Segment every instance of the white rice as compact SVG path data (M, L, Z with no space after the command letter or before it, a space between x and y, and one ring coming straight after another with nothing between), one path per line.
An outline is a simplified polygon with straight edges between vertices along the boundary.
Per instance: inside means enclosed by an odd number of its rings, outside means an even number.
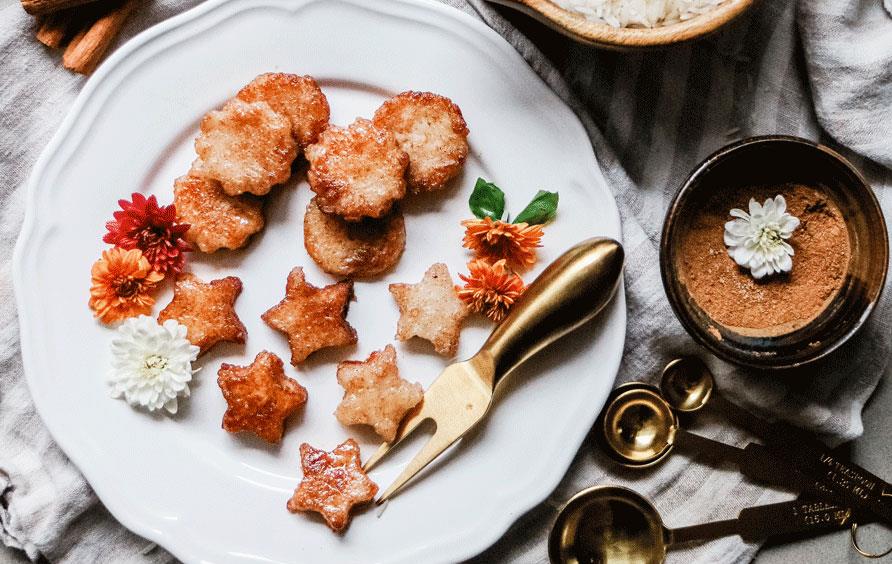
M592 20L609 24L614 27L656 27L687 20L709 11L726 0L552 0L557 4L566 9L577 12Z

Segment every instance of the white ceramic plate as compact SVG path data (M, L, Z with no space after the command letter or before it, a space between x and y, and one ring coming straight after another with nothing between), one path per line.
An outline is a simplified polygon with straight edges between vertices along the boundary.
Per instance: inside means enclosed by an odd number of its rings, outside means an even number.
M63 449L80 468L111 512L128 527L190 562L450 562L472 556L494 542L514 520L548 495L562 477L612 386L624 343L625 313L622 293L599 321L543 353L508 380L485 427L458 445L381 513L373 507L359 513L345 535L335 535L316 517L287 513L285 503L300 478L298 447L303 440L329 450L352 434L369 455L377 440L367 432L341 427L332 415L342 392L335 380L336 361L362 357L392 341L398 314L386 284L395 281L417 282L431 263L445 260L454 276L465 268L459 220L469 217L466 200L478 174L506 188L509 210L515 215L540 187L561 192L558 220L547 227L540 262L527 280L573 243L592 235L620 236L618 213L579 121L496 33L464 14L436 3L413 0L213 0L145 32L117 52L89 81L67 119L38 162L30 182L26 218L15 256L15 278L27 377L40 414ZM87 307L90 266L104 247L100 239L118 199L138 190L171 201L172 180L189 168L198 120L259 73L274 70L312 74L319 80L332 105L332 122L346 124L358 115L370 116L385 96L407 89L430 90L449 96L461 106L470 128L472 152L463 175L449 192L406 204L408 247L398 267L378 281L358 283L348 319L359 330L359 346L316 354L301 370L286 370L310 390L305 413L289 424L281 446L271 447L247 436L233 436L219 429L225 405L214 379L221 361L246 364L263 348L289 358L285 339L262 324L258 315L282 298L287 271L303 264L312 283L331 283L304 253L301 216L310 195L302 174L271 197L266 231L241 252L191 257L191 268L203 278L238 275L245 285L236 307L249 332L247 346L223 346L203 357L192 395L176 417L150 416L109 397L104 383L112 331L94 322ZM398 343L401 375L427 386L446 364L425 342ZM420 445L416 440L373 472L372 478L385 487ZM476 319L463 332L459 357L472 355L488 333L488 324ZM169 289L158 299L161 306L169 301Z

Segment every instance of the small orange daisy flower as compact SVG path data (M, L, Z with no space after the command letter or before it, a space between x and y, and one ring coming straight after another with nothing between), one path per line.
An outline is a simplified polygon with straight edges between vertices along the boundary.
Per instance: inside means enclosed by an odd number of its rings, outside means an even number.
M525 286L521 278L507 268L505 258L492 264L482 259L476 259L468 263L469 275L458 274L460 278L467 284L458 290L459 297L467 304L472 311L480 312L493 321L497 323L502 321L516 300L525 291Z
M488 259L492 262L505 259L511 268L528 268L536 262L536 248L541 246L540 241L543 235L542 225L529 225L525 223L509 223L486 217L482 219L466 220L461 223L466 229L462 245L473 251L480 258Z
M90 293L89 307L94 311L94 316L106 323L112 323L141 314L149 314L155 301L149 294L165 276L152 269L150 262L139 249L125 250L117 247L103 252L101 258L95 262L91 270L92 282Z

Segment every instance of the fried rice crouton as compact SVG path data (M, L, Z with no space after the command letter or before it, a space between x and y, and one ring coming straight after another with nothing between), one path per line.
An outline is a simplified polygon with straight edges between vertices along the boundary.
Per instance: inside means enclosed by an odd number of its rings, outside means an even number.
M449 99L433 93L408 91L386 100L374 115L373 121L377 126L393 132L400 146L409 156L407 178L412 193L440 190L461 171L469 150L467 139L469 131L458 106Z
M174 186L174 204L180 220L191 225L184 238L203 252L212 253L222 248L237 249L246 245L250 237L263 229L265 221L262 209L263 203L261 199L252 195L231 196L225 193L218 182L191 174L176 179Z
M273 110L288 118L291 125L291 132L300 151L316 141L319 135L329 125L330 109L327 99L313 77L282 73L266 73L258 76L238 92L237 98L249 103L260 101L268 103Z
M379 219L366 218L357 222L347 222L339 217L321 212L315 198L308 204L304 219L304 244L308 253L323 270L334 275L354 278L373 277L391 269L399 260L405 247L406 239L405 223L402 213L396 208L392 209L389 214Z
M272 353L262 350L250 365L244 367L223 363L218 370L218 384L228 405L222 421L223 429L232 433L250 431L269 443L279 443L284 434L284 421L307 402L307 390L295 380L285 376L282 359Z
M193 173L219 182L226 194L233 196L248 192L257 195L266 195L274 185L287 181L291 173L291 165L296 156L297 145L291 134L291 124L287 118L277 113L265 102L248 103L238 99L232 99L220 110L212 111L205 115L200 124L200 133L195 142L195 148L198 158L193 164Z
M337 381L346 391L335 413L338 420L345 425L365 424L372 426L377 434L385 441L390 442L394 440L400 423L407 412L423 400L423 390L420 384L408 382L399 376L396 360L396 352L394 347L389 344L382 350L373 352L365 361L347 361L339 363L337 369Z
M330 452L315 448L307 443L300 444L300 452L303 477L286 506L291 513L311 511L320 513L330 528L336 532L343 531L349 523L351 511L354 505L360 505L373 500L378 491L378 487L366 474L362 468L359 445L351 437Z
M318 142L308 147L305 153L310 166L307 174L310 187L317 195L317 206L326 213L338 215L349 221L356 221L366 217L379 218L390 210L394 202L403 198L406 190L404 175L408 160L406 153L399 147L393 134L386 130L377 127L368 120L359 118L347 128L331 126L320 135Z
M404 341L416 336L426 339L432 343L436 352L445 356L454 356L457 351L460 333L463 322L470 312L464 302L459 298L453 281L446 265L442 263L436 263L427 270L421 282L414 284L390 284L389 289L397 303L400 311L396 335L397 339Z
M186 272L178 275L175 283L173 300L158 314L158 322L162 323L168 319L174 319L187 327L187 338L194 345L199 347L202 355L219 342L245 343L247 332L234 309L234 304L242 289L242 284L239 278L231 276L206 283L193 274Z
M269 327L286 334L291 352L291 364L296 366L314 352L323 348L353 344L357 342L356 330L347 322L346 317L353 292L353 282L349 279L322 288L318 288L306 282L302 267L295 267L288 275L286 286L286 296L280 303L263 313L261 317Z

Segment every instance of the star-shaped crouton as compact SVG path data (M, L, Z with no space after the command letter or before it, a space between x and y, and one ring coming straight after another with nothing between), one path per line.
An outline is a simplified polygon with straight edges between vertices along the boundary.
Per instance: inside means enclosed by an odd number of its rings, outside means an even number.
M412 384L400 377L396 362L396 351L392 345L388 345L381 351L374 351L365 362L353 361L340 362L337 369L337 381L346 391L335 413L338 420L345 425L364 424L372 426L377 434L388 442L394 441L399 424L407 412L418 404L423 398L423 389L419 383Z
M300 447L303 478L291 498L287 503L287 509L293 513L304 511L315 511L322 515L332 530L339 532L345 529L350 519L350 512L353 506L371 501L377 493L379 487L368 478L361 466L359 445L352 439L348 439L330 452L317 449L304 442Z
M353 344L357 342L357 335L355 329L345 320L353 293L353 283L349 280L339 282L322 288L318 288L306 282L302 267L296 267L289 274L286 286L286 296L281 302L264 313L262 318L270 327L286 334L292 354L291 363L295 366L306 359L311 353L323 348Z
M223 418L222 427L229 432L250 431L270 443L277 443L281 440L284 429L284 421L307 402L307 390L296 381L285 376L282 360L274 354L262 350L250 366L242 367L223 363L218 372L218 384L228 405Z
M247 335L246 329L235 312L234 304L242 289L242 284L239 278L231 276L206 283L191 273L181 273L176 280L173 299L159 314L158 319L160 324L169 319L174 319L187 327L187 338L194 345L199 347L202 355L219 342L232 342L241 344L245 342Z
M390 284L389 289L398 304L400 312L396 335L397 339L404 341L416 336L431 341L437 353L446 356L454 356L457 350L462 323L470 313L463 301L459 298L447 267L444 263L436 263L427 270L421 282L416 284Z

